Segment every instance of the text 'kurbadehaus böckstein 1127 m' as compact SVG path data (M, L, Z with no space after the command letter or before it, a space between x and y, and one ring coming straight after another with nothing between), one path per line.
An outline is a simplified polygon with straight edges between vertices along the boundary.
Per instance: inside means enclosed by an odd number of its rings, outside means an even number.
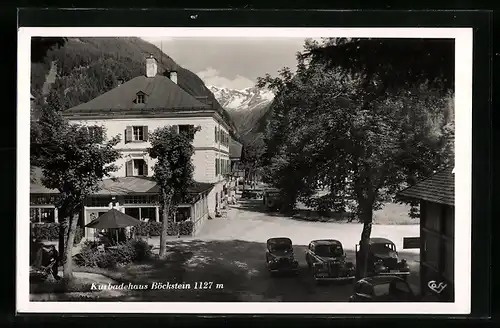
M223 289L225 285L208 281L199 281L201 282L187 283L181 283L159 282L154 282L150 284L134 284L130 283L112 284L111 283L105 284L100 284L92 283L90 290L192 290L190 289L200 290Z

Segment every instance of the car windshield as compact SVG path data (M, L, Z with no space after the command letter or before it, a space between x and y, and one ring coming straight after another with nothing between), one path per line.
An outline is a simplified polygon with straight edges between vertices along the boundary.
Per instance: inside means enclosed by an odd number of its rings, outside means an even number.
M343 255L343 251L341 246L339 245L317 245L315 249L315 253L319 256L330 257L339 257Z
M277 243L279 244L271 244L270 246L270 250L274 252L274 251L283 252L291 252L292 250L292 246L289 244L281 243Z
M385 243L375 243L377 244L372 244L370 248L371 248L372 252L377 253L381 253L383 254L388 253L392 251L395 251L395 247L393 244Z

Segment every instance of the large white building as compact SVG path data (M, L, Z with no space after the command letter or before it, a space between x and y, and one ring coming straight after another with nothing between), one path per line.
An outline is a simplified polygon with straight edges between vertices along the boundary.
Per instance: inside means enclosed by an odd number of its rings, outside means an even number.
M120 134L121 140L117 147L123 156L116 163L120 169L112 175L115 179L104 180L100 191L88 199L83 210L81 224L84 225L108 210L111 205L117 207L124 212L142 220L162 221L156 202L159 189L152 178L155 161L148 156L147 149L150 145L148 137L155 129L166 126L175 126L180 133L190 133L191 129L198 126L202 129L195 134L193 144L195 151L193 157L195 186L190 190L195 199L189 203L180 205L175 220L192 220L197 231L208 216L214 217L216 209L220 204L227 189L227 177L231 169L230 145L237 141L231 139L231 126L218 109L205 98L195 98L178 85L177 72L170 72L170 78L159 74L155 57L151 56L146 60L146 75L136 77L89 101L67 110L64 115L70 122L90 126L102 126L109 138ZM57 213L49 197L55 193L46 189L34 182L31 189L32 212L48 212L50 217L57 222ZM86 235L92 233L86 228Z

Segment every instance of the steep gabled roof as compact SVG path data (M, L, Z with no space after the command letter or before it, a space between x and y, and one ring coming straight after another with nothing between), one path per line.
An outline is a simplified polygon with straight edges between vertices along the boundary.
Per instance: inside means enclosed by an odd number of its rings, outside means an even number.
M196 99L167 77L161 75L157 75L151 79L145 76L138 76L93 99L88 102L81 104L67 110L67 113L83 111L115 110L146 109L210 109L211 106L204 104ZM146 95L144 104L136 104L134 101L140 92Z
M455 182L453 170L453 167L449 167L444 169L408 188L400 192L398 196L402 197L422 200L454 206L455 204L454 196L455 188Z

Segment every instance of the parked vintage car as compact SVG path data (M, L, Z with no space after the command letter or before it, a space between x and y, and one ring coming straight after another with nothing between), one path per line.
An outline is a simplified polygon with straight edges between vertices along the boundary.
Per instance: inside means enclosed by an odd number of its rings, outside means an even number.
M374 276L361 279L355 283L354 290L354 294L350 296L349 301L354 302L414 302L419 301L418 296L413 291L409 284L403 279L397 276L389 275L384 275L382 276Z
M280 205L280 189L271 188L270 189L266 189L263 194L263 202L266 209L271 211L279 209Z
M341 242L333 239L326 239L324 240L315 240L311 241L306 252L306 260L310 269L311 269L316 281L341 280L350 280L355 278L355 268L353 262L347 261Z
M266 265L268 269L271 273L298 273L298 261L295 259L291 239L286 237L275 237L267 240L266 261Z
M404 259L399 260L395 244L387 238L370 238L369 245L367 263L367 273L369 276L378 275L388 275L399 276L406 280L408 275L410 274L410 270L406 260ZM359 257L359 245L356 245L356 256L357 262Z
M241 198L244 199L257 199L261 198L263 194L263 190L261 189L256 188L252 189L245 189L242 191Z

